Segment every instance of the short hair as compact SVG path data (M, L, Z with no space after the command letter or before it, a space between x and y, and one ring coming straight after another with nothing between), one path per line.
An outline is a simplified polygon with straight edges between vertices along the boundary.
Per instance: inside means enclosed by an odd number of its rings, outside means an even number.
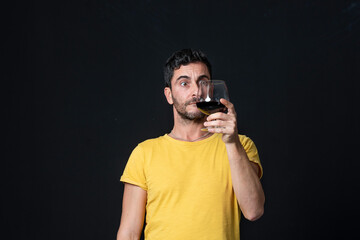
M204 63L207 67L210 74L210 78L212 76L212 72L211 65L206 56L203 52L199 50L187 49L183 49L173 53L167 60L164 66L164 73L165 87L170 87L171 89L171 80L173 76L174 72L174 70L179 69L182 65L186 65L192 63L199 62Z

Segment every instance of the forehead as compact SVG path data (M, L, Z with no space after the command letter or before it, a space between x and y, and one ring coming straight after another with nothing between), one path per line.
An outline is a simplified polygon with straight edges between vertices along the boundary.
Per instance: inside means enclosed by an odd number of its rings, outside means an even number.
M195 62L197 63L192 63L185 65L181 65L179 69L174 70L174 73L171 81L175 80L179 77L182 76L186 76L192 79L192 78L197 79L198 76L205 75L209 77L210 79L210 75L207 67L204 63L200 62Z

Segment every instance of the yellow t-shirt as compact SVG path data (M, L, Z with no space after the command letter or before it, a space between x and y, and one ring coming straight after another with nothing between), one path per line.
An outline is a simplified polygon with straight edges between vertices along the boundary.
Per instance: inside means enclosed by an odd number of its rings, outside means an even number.
M166 135L140 143L133 151L124 170L120 181L136 185L147 191L145 239L150 240L203 240L232 240L239 239L240 232L239 227L241 213L233 190L230 169L225 146L221 134L214 134L208 138L194 143L176 140ZM252 140L244 135L239 135L240 140L250 160L259 164L262 173L262 169L259 159L258 152Z

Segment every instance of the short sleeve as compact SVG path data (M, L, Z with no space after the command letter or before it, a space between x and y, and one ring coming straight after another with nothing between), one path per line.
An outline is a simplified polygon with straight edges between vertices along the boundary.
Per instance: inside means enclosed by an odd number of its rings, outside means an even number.
M136 185L147 191L146 177L145 172L144 165L145 159L143 149L138 145L132 152L129 158L125 168L123 174L120 179L121 182L128 183L135 185Z
M260 169L260 179L263 175L263 170L259 157L258 151L254 143L250 138L243 135L240 135L240 141L242 144L245 150L250 161L257 163Z

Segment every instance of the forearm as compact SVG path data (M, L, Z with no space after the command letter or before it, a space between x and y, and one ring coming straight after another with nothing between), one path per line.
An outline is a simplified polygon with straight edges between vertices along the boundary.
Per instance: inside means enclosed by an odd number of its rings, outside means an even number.
M230 166L232 179L233 187L238 203L243 214L248 220L255 220L262 216L264 211L264 207L265 197L258 174L254 169L251 162L250 162L244 149L239 140L231 143L226 143L226 147Z
M144 221L146 200L147 198L147 192L139 187L134 185L125 183L124 189L122 213L120 226L117 235L117 240L139 240L141 236Z
M233 188L240 208L246 218L250 220L255 220L262 216L264 209L265 196L261 185L257 171L255 171L247 156L246 152L240 142L238 134L236 112L233 104L225 99L220 99L220 102L226 106L229 112L225 113L219 112L210 115L206 120L203 126L207 127L209 132L218 133L222 133L222 139L226 146L230 166Z
M140 236L136 234L126 233L127 232L122 232L119 230L117 234L117 238L115 239L120 240L139 240L140 238Z

